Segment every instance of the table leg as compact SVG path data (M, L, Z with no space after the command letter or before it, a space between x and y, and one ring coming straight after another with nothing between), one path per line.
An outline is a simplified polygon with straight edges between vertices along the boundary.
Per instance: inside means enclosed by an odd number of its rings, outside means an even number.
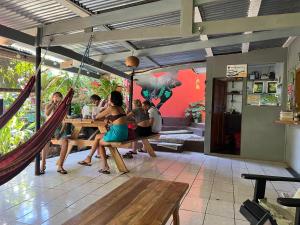
M129 172L129 171L126 166L124 162L122 157L118 151L118 149L114 147L108 147L110 151L112 156L114 159L119 171L122 172L126 173Z
M173 214L173 225L180 225L179 212L179 204L174 211Z
M82 128L81 126L75 126L71 135L71 139L78 139L79 134Z
M149 139L143 139L142 141L145 149L151 157L156 157L156 155L153 148L152 147L148 140Z

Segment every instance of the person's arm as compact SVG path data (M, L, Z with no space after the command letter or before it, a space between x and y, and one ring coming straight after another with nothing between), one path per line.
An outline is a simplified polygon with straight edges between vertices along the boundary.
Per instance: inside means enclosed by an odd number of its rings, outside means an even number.
M134 117L134 113L132 111L127 113L127 117L132 118L130 117Z
M111 107L108 107L108 108L98 114L97 115L95 119L98 120L100 120L104 118L111 113Z
M47 117L51 115L52 111L55 109L56 105L55 103L49 103L51 104L47 104L45 108L45 114Z
M150 120L148 121L150 121L150 125L153 126L154 122L154 112L155 111L152 110L148 111Z

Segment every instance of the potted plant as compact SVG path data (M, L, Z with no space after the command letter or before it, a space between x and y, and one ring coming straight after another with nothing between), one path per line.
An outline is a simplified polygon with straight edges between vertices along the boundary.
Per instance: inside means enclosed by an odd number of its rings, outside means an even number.
M205 111L205 105L201 102L203 101L197 101L199 102L190 103L188 108L185 111L185 117L191 119L193 122L198 123L202 122L202 112Z

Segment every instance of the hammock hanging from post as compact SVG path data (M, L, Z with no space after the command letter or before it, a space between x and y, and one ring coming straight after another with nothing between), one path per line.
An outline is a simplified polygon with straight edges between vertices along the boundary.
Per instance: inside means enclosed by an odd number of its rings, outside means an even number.
M0 129L4 127L8 121L12 118L21 107L25 101L29 96L33 88L35 81L35 76L32 76L29 81L25 87L21 92L18 97L10 107L4 114L0 116Z
M42 151L45 145L50 141L54 134L56 129L59 127L67 113L69 107L71 103L74 92L71 88L66 96L57 109L48 121L42 126L40 130L36 133L26 142L4 156L0 157L0 185L5 183L17 175L30 164L37 154Z

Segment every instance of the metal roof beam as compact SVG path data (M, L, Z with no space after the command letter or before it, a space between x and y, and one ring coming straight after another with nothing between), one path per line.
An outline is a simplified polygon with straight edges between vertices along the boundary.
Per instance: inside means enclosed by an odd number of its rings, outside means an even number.
M28 62L35 63L35 56L33 55L29 55L25 53L17 51L17 50L0 47L0 56L3 57L11 59L19 60ZM46 59L43 64L44 66L52 68L61 70L60 68L60 64L51 60L48 60ZM99 79L101 75L93 72L88 72L84 70L81 70L81 74L87 76ZM68 72L77 73L79 69L74 67L73 68L61 69Z
M51 38L52 40L51 45L57 46L59 45L74 44L83 43L87 43L93 34L93 42L98 42L119 41L134 40L157 39L175 37L180 37L180 25L170 25L168 26L164 26L141 28L129 29L121 30L103 31L87 33L79 33L53 36L49 36L43 37L42 42L42 46L47 46Z
M195 7L194 12L194 21L197 22L203 22L203 21L200 11L198 7ZM212 48L205 48L206 53L207 57L212 57L213 55ZM208 36L206 35L200 35L200 40L205 41L209 40L208 39Z
M198 50L207 48L223 46L238 44L241 44L247 42L259 41L275 39L279 38L283 38L291 36L300 36L300 29L296 27L296 28L285 29L281 30L267 31L255 33L238 35L207 40L208 41L202 41L180 44L173 45L137 50L134 55L141 57L146 56L151 56L168 54L182 52ZM129 56L131 52L124 52L122 53L118 53L98 56L98 58L104 62L122 60Z
M159 68L155 69L145 72L142 73L144 74L152 73L167 72L177 72L179 70L190 69L202 67L206 67L206 63L204 62L202 63L190 63L178 65L172 66L166 66ZM138 76L137 74L136 76Z
M254 17L258 16L258 15L260 8L262 0L250 0L250 2L248 12L248 17ZM248 41L247 43L243 43L242 46L242 53L245 53L249 51L250 44ZM245 32L245 34L248 34L252 32L252 31L248 32Z
M251 31L261 31L278 29L282 29L292 27L300 27L300 13L288 13L286 14L282 14L263 16L251 17L231 19L212 21L203 22L194 24L194 32L200 31L200 34L212 35L217 34L235 33Z
M36 38L32 36L16 30L2 25L0 23L0 36L22 43L32 46L36 46L35 45ZM123 72L106 65L100 62L98 62L90 58L89 58L84 62L97 69L99 69L106 72L115 74L121 77L128 79L130 79L130 76ZM81 61L83 56L82 55L71 50L66 48L60 47L50 47L49 50L50 51L59 55L63 56L79 61Z
M93 27L110 24L118 22L134 20L140 18L149 17L174 11L180 10L180 4L179 0L164 0L160 1L131 7L100 14L95 15L83 18L74 18L62 21L49 24L43 27L43 35L50 35L60 33L65 33L73 31L83 30L86 28Z
M95 60L91 58L86 58L84 61L84 63L90 66L103 71L114 74L127 79L130 79L130 76L127 74L121 71L111 67L101 62ZM75 60L81 62L81 61L83 57L82 55L71 50L66 48L58 47L50 47L49 50L50 51L57 54L62 55L64 56Z

